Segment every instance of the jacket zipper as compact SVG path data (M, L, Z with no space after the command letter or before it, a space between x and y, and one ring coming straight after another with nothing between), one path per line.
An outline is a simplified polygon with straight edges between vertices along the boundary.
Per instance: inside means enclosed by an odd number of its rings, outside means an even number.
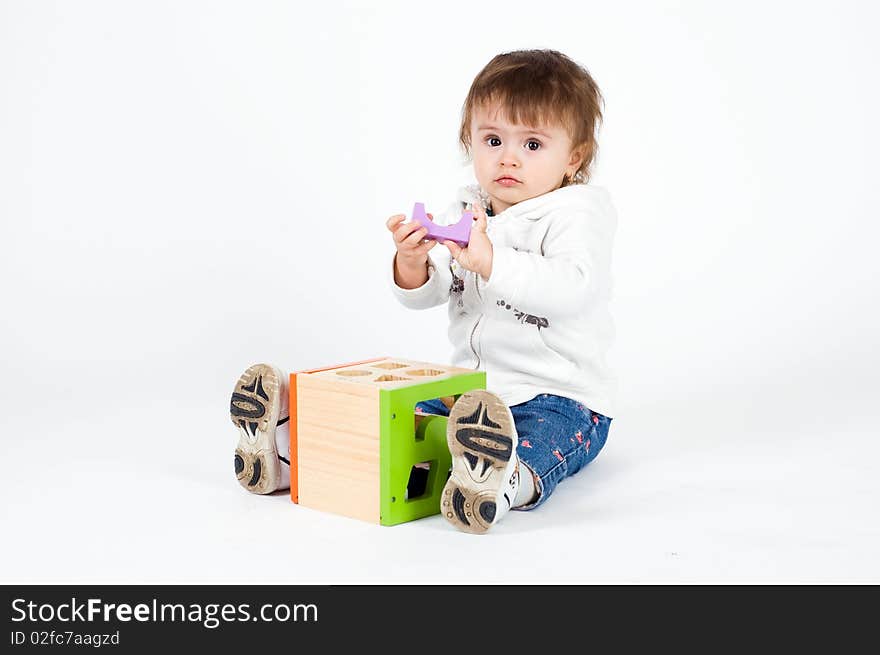
M474 326L471 333L470 338L470 343L471 349L473 353L476 358L477 362L474 368L478 369L480 364L481 358L477 353L474 344L474 336L477 328L482 320L482 316L480 316Z
M470 343L471 349L477 361L475 369L479 368L481 361L481 357L477 352L474 343L474 336L483 316L481 313L473 328L470 335ZM472 273L474 280L474 288L477 295L480 300L480 305L482 310L482 297L479 289L478 278L478 274Z
M477 352L474 343L474 338L477 329L483 317L483 314L481 314L474 326L471 332L469 341L471 349L477 361L475 369L479 368L481 361L481 357ZM479 300L480 309L482 309L483 300L482 295L479 289L479 274L472 272L469 274L473 276L474 289ZM487 219L487 231L492 222L495 216L489 216Z

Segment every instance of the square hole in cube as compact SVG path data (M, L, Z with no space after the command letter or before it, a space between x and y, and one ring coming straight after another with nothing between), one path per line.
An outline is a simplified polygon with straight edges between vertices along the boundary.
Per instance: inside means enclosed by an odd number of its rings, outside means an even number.
M425 461L417 464L412 467L406 489L405 500L414 500L426 495L428 491L431 478L431 472L436 466L436 461Z

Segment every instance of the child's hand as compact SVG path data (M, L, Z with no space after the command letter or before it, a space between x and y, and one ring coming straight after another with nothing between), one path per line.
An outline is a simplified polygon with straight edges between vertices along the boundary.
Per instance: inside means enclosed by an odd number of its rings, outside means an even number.
M470 209L474 215L474 221L471 229L468 246L462 249L456 242L446 240L441 243L448 248L452 257L465 269L481 275L485 280L489 279L492 270L493 254L493 246L486 233L487 225L487 219L484 208L477 204L473 204Z
M392 233L393 240L397 249L394 261L394 280L397 285L406 289L414 289L420 287L428 280L427 253L438 243L434 240L422 240L428 230L415 221L404 224L405 215L395 215L388 219L386 226ZM429 218L433 217L428 213Z
M404 223L406 216L402 214L391 216L386 223L386 226L391 233L397 250L396 261L398 266L404 270L422 268L427 264L427 253L438 243L433 240L423 240L427 230L416 221ZM428 218L433 218L431 214L427 214Z

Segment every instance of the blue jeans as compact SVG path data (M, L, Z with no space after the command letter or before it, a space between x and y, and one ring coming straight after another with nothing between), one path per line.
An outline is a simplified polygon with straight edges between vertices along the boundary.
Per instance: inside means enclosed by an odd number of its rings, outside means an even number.
M526 464L533 473L538 497L535 502L514 509L526 510L535 508L547 500L561 481L577 473L596 457L605 444L612 419L597 413L569 398L550 394L541 394L530 400L510 407L518 435L517 455L522 463ZM448 416L450 410L438 399L417 403L416 410L426 414Z

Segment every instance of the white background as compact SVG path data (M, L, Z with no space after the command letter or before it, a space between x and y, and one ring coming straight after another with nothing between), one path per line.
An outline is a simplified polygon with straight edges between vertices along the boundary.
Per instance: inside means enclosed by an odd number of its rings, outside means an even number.
M329 0L305 8L294 2L0 2L0 193L2 318L0 582L550 582L880 582L880 455L877 369L880 364L878 229L878 9L871 2L537 2L347 3ZM445 308L413 313L395 304L386 281L393 248L383 222L419 200L434 208L448 205L463 170L456 139L462 101L475 74L497 52L530 47L559 49L589 68L607 99L595 183L608 188L620 214L614 260L617 339L611 360L620 377L620 405L606 449L586 471L564 483L541 510L511 515L483 538L458 533L438 516L388 529L292 505L286 495L250 496L235 482L231 457L238 436L226 413L233 384L245 366L263 360L297 370L386 355L446 363Z

